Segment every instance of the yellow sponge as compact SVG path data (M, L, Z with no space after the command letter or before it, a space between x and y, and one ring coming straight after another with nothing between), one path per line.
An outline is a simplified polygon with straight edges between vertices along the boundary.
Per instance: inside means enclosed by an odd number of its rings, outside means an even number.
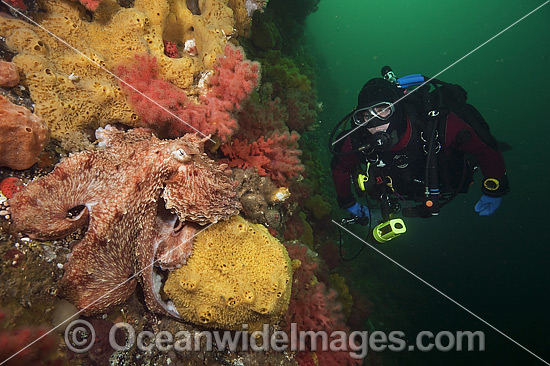
M181 316L187 321L214 328L241 330L243 324L248 324L248 329L253 330L261 329L263 323L275 324L288 308L291 289L293 266L285 248L277 239L272 236L264 226L250 223L239 216L235 216L230 219L213 225L195 237L193 252L186 265L170 273L163 290L172 300Z

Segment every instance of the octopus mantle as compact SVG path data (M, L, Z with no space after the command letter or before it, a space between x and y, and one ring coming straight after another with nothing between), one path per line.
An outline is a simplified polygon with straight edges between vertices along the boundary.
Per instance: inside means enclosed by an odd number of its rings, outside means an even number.
M142 286L148 307L153 311L179 318L174 308L161 299L155 266L172 269L184 264L192 249L192 238L199 226L219 221L238 213L240 206L235 193L236 183L229 176L225 166L216 163L203 152L203 140L192 134L173 140L159 140L148 129L139 129L123 132L109 126L96 132L101 150L80 152L62 160L49 175L35 180L10 200L13 229L40 240L59 239L88 224L86 234L74 247L70 255L62 281L63 295L89 315L99 313L125 301L133 293L138 279Z

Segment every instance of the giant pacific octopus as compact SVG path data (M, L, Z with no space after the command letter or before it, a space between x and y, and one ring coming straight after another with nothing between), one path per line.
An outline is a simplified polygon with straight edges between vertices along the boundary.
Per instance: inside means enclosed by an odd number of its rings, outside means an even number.
M49 175L36 179L10 200L13 229L35 239L50 240L62 238L82 227L87 229L83 237L72 249L61 282L62 294L88 315L97 314L125 301L133 292L139 280L142 286L147 306L153 311L179 318L177 312L170 302L163 299L159 293L160 285L158 267L165 270L173 269L184 264L192 249L192 237L203 226L238 214L240 207L235 191L237 183L231 179L227 167L210 159L203 151L204 140L190 133L176 140L159 140L150 130L139 128L124 132L108 126L97 131L100 149L73 154L61 161Z

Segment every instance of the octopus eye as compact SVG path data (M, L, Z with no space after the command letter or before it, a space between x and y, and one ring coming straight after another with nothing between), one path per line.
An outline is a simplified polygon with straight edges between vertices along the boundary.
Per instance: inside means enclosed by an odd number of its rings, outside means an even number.
M86 206L82 205L81 205L71 208L67 213L66 218L71 221L75 221L79 219L82 215L85 210L86 210Z
M180 232L183 228L184 227L184 223L179 220L179 218L176 218L173 229L173 233L176 234Z
M191 160L191 156L188 154L182 149L175 150L177 151L172 152L172 157L173 157L178 161L183 163L188 162Z

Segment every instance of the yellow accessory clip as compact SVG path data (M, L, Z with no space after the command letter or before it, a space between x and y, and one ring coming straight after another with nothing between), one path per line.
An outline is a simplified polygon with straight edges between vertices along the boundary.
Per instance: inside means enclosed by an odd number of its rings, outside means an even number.
M390 188L393 193L395 193L395 191L393 187L393 181L391 177L392 176L387 176L388 183L386 185Z
M500 185L500 184L499 180L492 178L488 178L484 180L483 183L484 188L490 191L495 191L499 189Z
M367 165L366 169L365 174L359 174L357 178L358 187L363 191L367 190L366 189L365 184L369 179L369 175L370 161Z
M406 227L402 219L398 218L394 218L396 219L391 219L376 226L373 230L373 236L376 241L380 243L385 243L406 232Z
M369 181L368 180L368 175L363 174L359 174L357 178L358 186L361 190L361 191L365 191L365 182Z

